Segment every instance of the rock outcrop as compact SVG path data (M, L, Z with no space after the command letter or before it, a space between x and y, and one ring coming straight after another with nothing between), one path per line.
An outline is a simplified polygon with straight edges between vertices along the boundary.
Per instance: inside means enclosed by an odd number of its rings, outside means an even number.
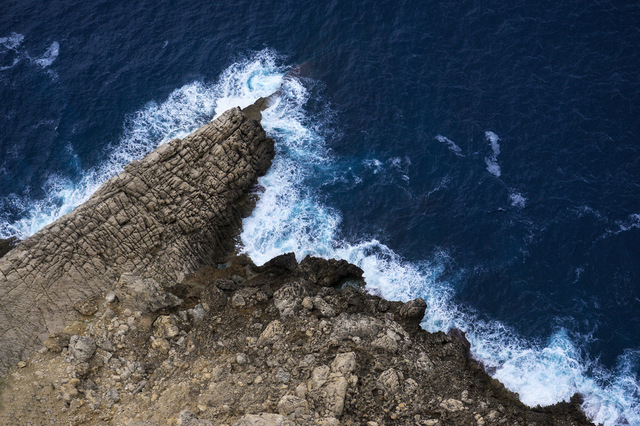
M468 358L466 344L459 338L443 333L429 334L419 327L425 304L421 298L407 303L387 301L362 291L361 270L344 262L307 258L298 265L292 255L283 255L257 269L247 257L233 257L224 263L198 271L167 291L151 280L125 276L126 283L136 282L137 291L121 293L117 298L105 298L92 302L99 308L94 315L69 325L61 335L52 336L49 349L20 364L9 377L0 396L0 424L10 424L14 419L39 424L45 419L57 424L84 424L273 425L588 425L575 400L551 407L531 409ZM157 300L173 302L158 310ZM155 302L140 303L143 295Z
M0 424L42 424L315 425L577 425L590 424L579 410L579 398L547 408L529 408L469 358L469 344L461 331L428 333L419 326L427 306L422 298L405 303L384 300L365 292L361 269L344 261L307 257L299 264L292 253L279 256L258 268L245 256L231 255L242 217L251 211L250 191L258 176L266 172L274 154L273 144L257 121L269 97L244 110L233 109L183 139L168 142L103 185L85 204L11 249L15 241L0 244L0 376Z
M48 334L60 331L77 313L88 314L78 303L111 289L123 273L134 274L138 279L153 278L161 287L173 285L208 261L228 252L234 245L234 238L241 224L241 218L251 211L250 190L259 176L266 172L274 155L274 145L255 118L260 119L259 109L249 109L250 118L238 108L229 111L183 139L175 139L161 146L141 160L129 164L124 171L105 183L90 199L70 213L20 243L0 259L0 375L41 345ZM1 243L8 248L12 241Z

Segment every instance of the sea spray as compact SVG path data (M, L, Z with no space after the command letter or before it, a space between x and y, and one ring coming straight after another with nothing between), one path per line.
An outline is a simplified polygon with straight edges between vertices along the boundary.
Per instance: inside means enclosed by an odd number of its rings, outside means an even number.
M262 123L268 134L276 140L277 155L269 172L259 180L261 194L253 214L243 221L242 248L259 264L281 253L293 251L299 260L308 254L329 258L343 258L364 269L369 291L376 292L386 298L406 300L420 296L427 300L428 308L423 325L429 331L446 330L455 327L465 330L472 345L472 352L511 390L519 393L522 401L531 406L567 400L577 391L583 394L585 412L596 421L609 425L626 422L640 424L638 382L633 375L633 354L614 372L605 371L581 352L580 347L565 330L558 330L545 341L526 341L505 324L485 319L468 307L458 305L453 301L454 291L450 285L439 278L447 262L446 252L420 264L407 262L382 242L376 240L344 241L340 236L341 214L323 203L314 188L325 180L332 181L340 164L326 148L331 112L327 110L312 114L306 111L307 103L315 96L300 79L282 79L289 68L278 64L279 58L271 50L264 50L229 67L213 85L195 82L177 89L162 104L150 103L127 121L123 135L111 149L103 166L87 171L77 183L61 177L54 177L50 180L47 200L33 200L26 196L12 196L2 199L0 203L11 204L18 212L19 219L0 223L0 235L26 237L66 213L85 200L105 181L120 171L128 162L139 158L166 141L184 135L230 107L250 105L260 96L268 96L283 85L280 98L263 113ZM487 164L489 172L499 175L497 137L487 134L492 153Z

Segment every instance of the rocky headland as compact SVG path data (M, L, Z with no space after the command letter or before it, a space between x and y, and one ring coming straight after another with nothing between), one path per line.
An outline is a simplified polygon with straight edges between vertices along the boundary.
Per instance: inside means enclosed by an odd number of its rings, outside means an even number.
M419 425L590 425L579 409L579 399L542 408L529 408L472 360L463 332L429 333L419 327L427 305L421 298L406 303L387 301L366 292L361 269L344 261L308 257L298 263L293 254L284 254L258 267L246 256L233 254L242 218L250 213L253 203L251 192L259 176L267 172L274 154L273 142L258 123L265 99L244 110L232 109L185 138L168 142L103 185L86 203L16 246L7 240L0 247L0 424L25 424L340 425L414 424Z

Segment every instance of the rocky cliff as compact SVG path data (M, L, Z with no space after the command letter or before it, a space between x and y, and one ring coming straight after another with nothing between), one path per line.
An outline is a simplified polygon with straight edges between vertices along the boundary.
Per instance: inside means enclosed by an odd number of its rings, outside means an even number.
M107 182L84 204L23 242L0 259L0 375L39 346L49 333L59 331L76 315L74 304L113 287L122 273L132 273L142 277L152 277L163 285L171 285L195 270L208 260L228 252L233 246L233 236L239 228L243 214L250 212L251 204L248 195L257 178L267 170L274 154L273 141L267 137L259 123L238 109L232 109L183 139L176 139L163 145L145 157L142 161L129 164L124 171Z
M421 298L407 303L387 301L365 292L361 269L346 262L308 257L298 264L293 254L282 255L257 268L247 257L232 255L234 238L251 205L248 195L258 176L266 171L273 156L273 144L258 123L265 100L259 100L253 108L231 110L189 136L163 146L104 185L88 202L0 257L0 361L6 375L0 388L0 423L51 424L314 425L452 424L487 425L499 424L576 425L589 424L578 408L578 398L552 407L531 409L489 376L469 356L469 347L462 333L427 333L419 327L427 305Z

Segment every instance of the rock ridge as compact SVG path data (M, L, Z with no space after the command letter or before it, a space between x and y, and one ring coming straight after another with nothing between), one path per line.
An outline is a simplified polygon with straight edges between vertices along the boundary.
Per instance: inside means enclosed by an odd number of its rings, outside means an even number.
M151 277L161 285L173 285L208 261L229 252L234 247L234 238L240 228L242 217L250 213L252 206L250 191L259 176L268 170L274 154L274 143L266 135L253 113L251 118L238 108L233 108L182 139L175 139L161 146L139 161L132 162L120 173L108 181L81 206L20 243L0 258L0 375L37 348L48 334L61 330L76 314L74 307L78 302L106 291L126 272L141 277ZM3 252L9 250L15 241L2 241Z

